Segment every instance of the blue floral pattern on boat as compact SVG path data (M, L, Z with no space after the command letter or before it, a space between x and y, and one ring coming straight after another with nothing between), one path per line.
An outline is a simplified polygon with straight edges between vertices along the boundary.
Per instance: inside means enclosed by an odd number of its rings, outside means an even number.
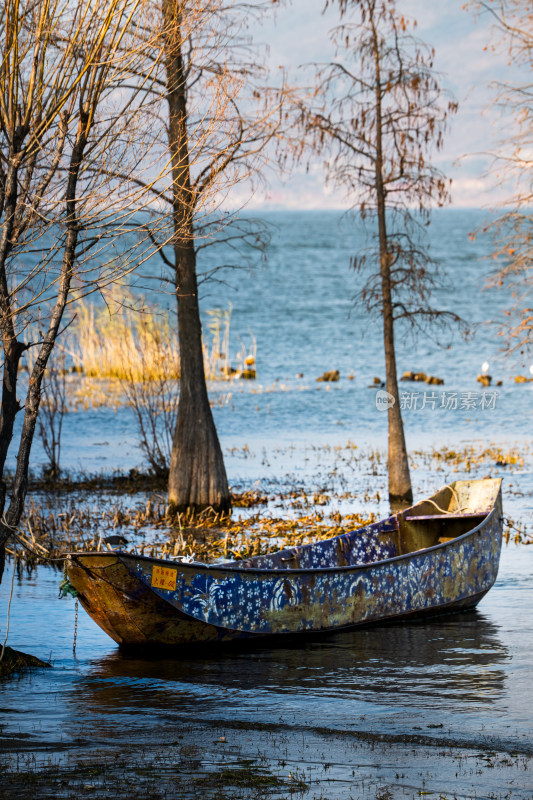
M218 565L165 563L176 568L176 590L151 588L156 594L187 617L204 622L218 630L221 638L232 631L242 635L261 635L336 629L454 606L482 596L496 580L501 544L501 505L499 501L492 512L470 532L456 539L412 553L398 555L398 531L395 517L329 540L241 562ZM146 586L151 586L151 571L155 560L121 554L120 559Z
M371 563L398 556L397 527L395 516L374 525L355 530L327 540L320 541L262 556L258 556L238 562L240 568L293 569L296 565L302 569L313 569L325 567L350 566ZM235 566L234 562L228 562L227 566Z

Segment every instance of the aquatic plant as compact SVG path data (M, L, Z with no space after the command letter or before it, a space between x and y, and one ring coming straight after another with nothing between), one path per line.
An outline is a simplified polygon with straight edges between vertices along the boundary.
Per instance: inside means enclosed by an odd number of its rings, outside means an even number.
M283 498L291 502L294 511L284 518L274 513L274 503L282 499L283 495L272 496L271 500L259 492L249 491L231 498L235 509L233 516L206 510L199 514L189 513L168 517L165 496L155 494L146 499L116 501L113 494L99 496L98 504L93 504L77 494L61 504L56 496L31 501L15 544L8 551L8 555L17 558L20 565L32 566L48 558L60 558L64 552L98 549L113 549L117 544L114 538L123 532L126 549L150 556L163 557L190 556L203 561L239 559L275 552L280 549L329 538L375 521L375 512L357 512L343 515L333 505L328 509L312 509L313 498L303 488L298 492L292 490ZM255 506L263 506L259 513Z
M180 380L180 353L175 323L169 311L142 301L136 301L131 293L122 291L120 297L115 290L107 298L104 306L79 300L75 306L75 320L66 337L64 348L72 362L72 372L91 378L139 381ZM232 308L230 303L227 309L212 309L207 311L209 339L203 342L205 376L210 380L224 380L233 376L237 377L255 361L257 349L255 339L251 333L251 345L247 347L242 343L235 357L236 368L232 366L230 354L230 336Z
M7 553L18 560L19 568L32 568L46 557L60 558L67 551L120 548L154 557L193 557L199 561L239 560L336 536L373 522L386 510L381 507L386 484L385 453L374 449L362 450L349 441L345 446L327 444L315 447L317 460L333 454L335 459L327 473L312 477L308 485L302 484L300 478L289 474L267 489L267 484L255 485L232 495L233 515L215 513L210 508L198 514L190 512L169 518L161 479L136 473L129 476L115 476L104 481L89 479L80 484L69 484L63 477L61 495L47 493L46 483L39 484L39 492L28 506L18 537ZM489 463L507 465L511 469L521 469L531 455L531 447L508 447L480 443L455 450L448 448L414 452L412 466L415 474L447 470L472 473L479 467L481 477ZM504 541L524 545L533 544L533 528L524 520L505 517ZM340 466L365 477L356 493L337 478Z
M131 296L128 305L110 296L108 305L102 307L79 300L75 308L76 318L68 337L67 348L72 360L74 370L89 377L102 378L115 378L131 381L179 379L179 347L176 333L167 312L145 305L135 309Z

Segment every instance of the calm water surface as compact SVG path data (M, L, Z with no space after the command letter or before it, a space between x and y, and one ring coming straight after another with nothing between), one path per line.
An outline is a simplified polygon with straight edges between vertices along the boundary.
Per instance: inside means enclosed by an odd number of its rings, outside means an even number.
M227 281L202 285L205 336L209 339L207 309L232 307L230 351L232 362L242 346L248 353L256 340L258 381L214 382L211 387L216 423L224 448L263 447L352 441L373 446L386 443L386 419L376 410L374 390L368 388L374 377L385 378L381 324L353 302L359 283L349 265L351 256L367 245L358 226L337 212L272 212L264 216L272 231L267 261L250 270L226 272ZM488 237L472 238L468 235L484 222L485 212L453 209L435 212L430 230L431 253L439 262L440 288L435 291L434 307L455 311L472 325L472 337L466 342L453 329L439 335L435 329L420 333L415 339L398 335L398 371L422 371L445 379L444 388L407 383L400 387L410 394L404 416L409 446L489 440L531 441L533 426L533 383L516 385L513 376L528 373L529 365L504 360L496 328L485 324L487 320L502 321L511 299L503 292L483 290L489 270L493 268ZM70 413L64 419L62 467L86 473L138 467L142 461L132 409L101 408ZM485 391L475 380L486 360L495 382L502 379L502 386ZM209 270L227 261L227 254L214 248L204 251L202 266ZM316 383L316 378L332 368L340 370L340 382L333 384ZM35 442L34 468L45 461L39 441ZM233 468L229 455L230 475L241 478L242 462ZM456 393L457 409L447 407L449 393ZM146 281L139 276L137 290L148 294ZM154 275L160 274L159 261L148 265ZM172 297L159 296L163 303L171 303Z
M1 740L10 752L30 752L43 762L53 757L66 762L77 754L104 747L110 754L134 741L140 750L174 746L199 748L195 771L210 770L221 758L226 764L259 754L277 775L291 768L307 770L311 783L306 796L326 797L364 797L359 780L349 773L379 747L387 749L387 759L371 766L365 761L369 787L393 786L395 796L407 796L416 783L439 796L457 763L477 764L476 777L458 774L453 783L457 797L531 797L533 742L531 735L531 644L533 640L533 548L506 546L497 583L474 612L423 623L380 627L311 640L293 647L176 654L175 658L150 659L137 654L124 654L81 612L76 654L72 654L73 602L56 600L59 574L45 567L31 578L16 579L12 606L10 643L46 658L51 654L55 669L0 685ZM9 592L10 573L1 587L3 601ZM221 735L226 741L213 745ZM435 763L428 772L428 759Z
M170 759L158 777L161 797L192 797L195 777L252 761L286 782L270 796L318 798L388 798L395 797L532 798L533 612L533 546L504 546L498 582L474 612L428 622L379 627L289 645L195 653L155 659L124 653L80 610L76 655L72 654L74 601L56 599L60 574L47 567L15 579L9 644L53 660L55 669L0 684L0 740L8 764L25 755L36 763L71 763L101 751L109 766L124 752ZM338 214L270 215L276 225L267 265L232 282L235 288L212 287L203 307L234 305L232 336L248 345L251 330L258 344L258 383L213 386L220 401L214 408L232 485L248 487L258 481L326 481L325 489L384 489L385 475L367 476L330 448L352 441L362 448L384 446L386 419L375 408L371 379L384 373L379 329L353 308L354 278L347 265L359 239L340 224ZM517 370L501 361L495 332L481 326L471 342L454 339L450 349L439 349L428 336L400 346L400 369L420 369L446 379L436 392L476 392L476 408L444 409L439 403L405 411L408 445L416 447L516 445L526 454L525 463L512 469L504 484L504 509L513 519L530 522L533 511L532 417L533 384L517 386L510 379ZM467 235L483 219L478 212L450 212L436 216L431 247L450 274L438 300L476 322L499 314L505 299L482 292L487 246ZM141 465L131 411L99 409L69 414L65 419L63 465L74 470L107 472ZM495 377L504 380L492 409L480 407L481 387L474 381L486 359ZM420 496L461 475L422 467L414 472L415 496ZM0 588L0 627L3 636L12 573L9 567ZM340 369L342 379L329 387L314 379L327 369ZM230 787L225 797L255 797L254 788ZM77 796L100 796L97 782L77 787ZM509 470L490 463L478 473L506 476ZM294 775L305 778L306 788L289 788ZM50 797L66 792L51 781Z

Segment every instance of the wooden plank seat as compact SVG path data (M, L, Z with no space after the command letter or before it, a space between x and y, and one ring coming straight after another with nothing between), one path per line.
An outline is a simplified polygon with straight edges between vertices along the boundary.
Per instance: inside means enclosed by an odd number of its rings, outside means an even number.
M479 517L477 518L483 519L487 514L484 512L475 512L471 513L461 513L439 514L430 515L410 516L403 517L405 521L419 521L452 519L473 518Z

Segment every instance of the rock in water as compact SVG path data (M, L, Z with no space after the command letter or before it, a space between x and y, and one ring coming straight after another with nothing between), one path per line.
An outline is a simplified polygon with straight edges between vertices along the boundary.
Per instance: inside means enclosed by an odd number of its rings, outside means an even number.
M6 646L4 650L2 661L0 661L0 680L13 674L28 671L39 668L50 668L51 664L43 661L36 657L11 648Z
M339 381L340 375L339 370L326 371L323 375L316 379L319 382L335 382Z

